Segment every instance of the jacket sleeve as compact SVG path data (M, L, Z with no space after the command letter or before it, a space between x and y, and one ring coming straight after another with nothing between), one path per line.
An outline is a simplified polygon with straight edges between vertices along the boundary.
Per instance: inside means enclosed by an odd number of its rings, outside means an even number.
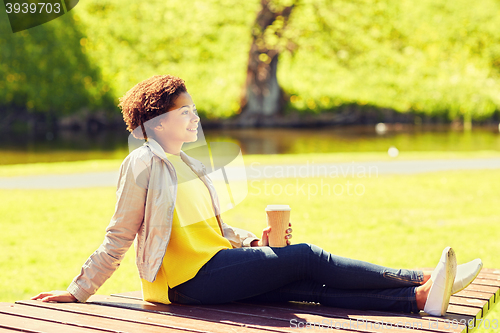
M143 222L145 205L150 169L142 158L131 154L124 161L121 165L116 195L117 201L114 214L107 228L104 240L97 250L89 257L82 267L79 275L75 277L67 289L79 302L84 302L97 291L100 286L106 281L119 266L122 259L134 240L137 233Z
M223 229L224 237L229 240L233 248L247 247L251 247L251 242L255 240L260 240L254 234L250 232L243 229L232 227L222 222L221 224Z

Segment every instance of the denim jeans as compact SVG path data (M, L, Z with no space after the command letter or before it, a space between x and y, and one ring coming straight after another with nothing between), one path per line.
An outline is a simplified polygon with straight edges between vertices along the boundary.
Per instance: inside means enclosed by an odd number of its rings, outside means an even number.
M423 282L423 272L403 269L392 269L357 260L335 256L314 245L308 244L298 244L280 248L260 247L229 249L220 251L202 267L194 278L169 290L169 298L173 303L190 304L216 304L240 300L270 302L303 301L316 302L327 306L356 309L396 311L401 312L418 312L416 301L416 288Z

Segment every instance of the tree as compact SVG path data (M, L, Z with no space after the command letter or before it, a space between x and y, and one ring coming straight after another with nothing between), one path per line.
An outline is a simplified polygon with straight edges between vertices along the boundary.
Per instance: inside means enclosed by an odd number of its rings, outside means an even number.
M285 30L292 10L296 4L295 2L287 3L281 3L271 0L261 0L261 8L257 16L252 29L252 38L247 69L247 76L245 84L243 96L241 102L242 119L255 118L259 119L263 116L270 116L275 115L282 111L286 100L284 92L280 86L277 79L277 70L279 55L283 50L294 50L294 44L289 40L283 36Z

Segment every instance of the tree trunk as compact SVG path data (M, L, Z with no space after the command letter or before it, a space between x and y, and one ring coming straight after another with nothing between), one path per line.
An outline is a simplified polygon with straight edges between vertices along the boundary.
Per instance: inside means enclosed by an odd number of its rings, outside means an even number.
M275 37L273 44L266 37L266 29L268 35L271 33L278 37L278 41L282 38L282 34L292 10L294 6L279 6L275 4L271 4L271 0L261 0L262 7L257 16L252 32L252 43L250 48L246 82L243 96L241 100L241 116L244 118L260 118L275 115L281 112L286 102L284 93L277 80L277 69L279 56L283 43L277 43ZM279 24L273 25L276 21L284 21Z

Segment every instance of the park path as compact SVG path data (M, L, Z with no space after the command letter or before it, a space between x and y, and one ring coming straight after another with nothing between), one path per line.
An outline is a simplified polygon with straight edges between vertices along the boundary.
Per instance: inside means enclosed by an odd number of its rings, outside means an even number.
M288 165L262 165L255 163L244 168L225 168L225 173L229 180L256 179L327 177L359 176L361 174L371 177L388 174L413 174L451 170L467 170L500 169L500 158L490 158L488 159L466 159L432 160L369 162L336 163L320 164L313 163ZM116 187L118 178L118 171L60 175L49 175L14 177L0 177L0 189L53 189L110 186Z

